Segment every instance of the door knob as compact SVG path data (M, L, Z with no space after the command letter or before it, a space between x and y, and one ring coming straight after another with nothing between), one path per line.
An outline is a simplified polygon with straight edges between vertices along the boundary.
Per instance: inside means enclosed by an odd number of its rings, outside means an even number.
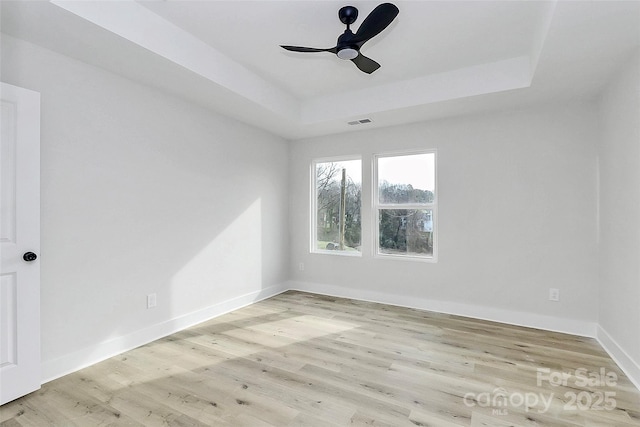
M37 259L37 255L35 253L31 252L26 252L23 256L24 261L25 261L29 262L34 261Z

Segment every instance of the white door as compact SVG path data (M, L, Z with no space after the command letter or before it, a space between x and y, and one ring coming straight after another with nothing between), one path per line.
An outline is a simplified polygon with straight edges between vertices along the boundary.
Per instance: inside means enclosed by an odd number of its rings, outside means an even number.
M1 190L0 249L1 256L0 283L0 405L40 388L41 379L40 364L40 164L40 97L39 93L0 82L1 114L0 186Z

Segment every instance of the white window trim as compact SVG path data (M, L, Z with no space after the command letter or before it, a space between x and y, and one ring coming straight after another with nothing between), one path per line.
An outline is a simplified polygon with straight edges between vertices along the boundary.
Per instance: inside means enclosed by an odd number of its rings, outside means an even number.
M438 157L436 149L429 149L425 150L416 150L406 151L384 152L374 154L371 159L372 181L371 189L372 205L372 237L371 241L373 242L372 255L375 259L388 260L401 260L431 263L437 263L438 257L438 249L439 235L437 230L439 225L438 212ZM378 159L381 158L406 156L407 155L434 154L434 199L432 203L416 204L380 204L379 200L378 175ZM432 256L426 256L386 254L379 252L379 209L407 209L432 210L433 220L433 252Z
M310 231L309 250L311 254L316 254L353 257L362 257L363 250L361 237L361 251L348 251L317 249L317 210L316 206L317 200L316 167L318 163L335 162L340 162L358 160L361 162L361 185L363 185L362 166L363 159L361 155L347 155L343 156L338 156L313 159L310 166L310 192L311 196L310 201ZM362 214L363 207L362 205L359 210ZM360 224L362 228L362 217ZM363 232L361 227L361 236Z

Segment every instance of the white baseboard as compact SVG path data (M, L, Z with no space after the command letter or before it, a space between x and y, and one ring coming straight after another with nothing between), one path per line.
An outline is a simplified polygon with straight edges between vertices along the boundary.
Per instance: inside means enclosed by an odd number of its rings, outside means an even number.
M185 315L159 323L123 336L108 340L95 346L77 351L52 360L43 362L42 367L42 384L84 368L122 353L202 322L281 293L287 290L286 283L283 283L233 298Z
M598 324L596 339L605 350L618 365L635 386L640 390L640 364L633 359L611 336L611 335Z
M288 289L334 296L399 306L480 319L521 326L588 337L596 337L596 323L592 322L516 311L448 301L434 300L418 298L401 295L341 287L340 286L294 281L288 281Z

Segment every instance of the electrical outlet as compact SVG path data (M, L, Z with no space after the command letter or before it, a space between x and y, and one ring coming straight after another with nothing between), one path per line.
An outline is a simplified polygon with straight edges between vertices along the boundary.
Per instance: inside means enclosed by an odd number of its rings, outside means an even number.
M549 291L549 300L552 301L559 301L560 299L560 293L559 289L555 288L550 288Z
M156 307L157 303L157 297L156 293L152 293L147 295L147 309L153 308Z
M300 271L304 271L305 267L303 262L300 262L299 265L299 269Z

